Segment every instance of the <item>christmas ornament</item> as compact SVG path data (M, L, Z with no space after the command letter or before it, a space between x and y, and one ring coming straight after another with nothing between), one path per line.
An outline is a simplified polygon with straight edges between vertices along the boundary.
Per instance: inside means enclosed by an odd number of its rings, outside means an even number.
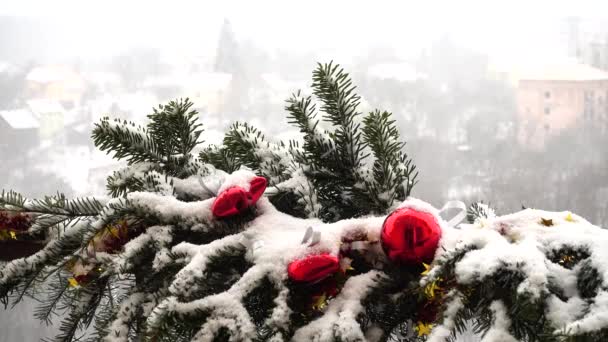
M576 221L573 217L571 213L569 212L566 217L565 220L565 221L573 223L573 222L577 222Z
M325 253L325 254L310 255L304 258L293 261L288 265L288 275L291 280L298 282L315 283L332 275L340 270L340 261L336 256Z
M416 329L418 333L418 337L429 335L432 329L433 325L428 323L420 322L418 322L416 328Z
M545 226L549 227L554 225L554 224L552 219L549 219L541 218L541 221L539 223Z
M29 216L21 213L17 213L10 215L5 212L0 212L0 240L16 240L18 234L22 234L28 231L28 230L31 225L31 220Z
M334 298L340 291L342 284L343 286L344 279L338 279L337 273L334 275L324 279L319 283L320 287L312 296L312 303L311 307L313 310L320 311L324 310L328 304L330 300Z
M440 279L436 279L429 283L424 287L424 294L428 300L434 300L436 296L436 291L440 291L443 289L437 284L441 281Z
M422 308L418 309L416 313L415 317L418 322L432 323L432 322L436 321L438 315L441 307L441 302L437 301L429 301L422 305Z
M250 182L250 189L247 191L241 187L237 186L229 188L218 195L212 206L212 212L215 217L224 218L240 214L255 204L263 194L266 188L267 182L264 177L254 177Z
M72 273L72 277L68 278L68 283L70 287L79 288L77 287L85 286L94 278L95 272L95 265L87 262L80 258L76 258L67 263L68 270ZM99 272L102 270L98 267L97 270Z
M95 256L96 252L101 252L112 253L118 251L128 240L128 232L129 228L127 222L124 220L120 220L115 224L107 226L97 233L93 239L89 243L87 250L89 256Z
M422 263L423 267L424 267L424 271L420 273L421 276L425 276L428 275L432 267L428 264L426 263Z
M432 262L442 234L441 229L436 219L432 214L415 210L411 208L403 208L397 210L388 216L383 225L381 235L382 246L388 257L391 261L408 265L418 265L423 262Z

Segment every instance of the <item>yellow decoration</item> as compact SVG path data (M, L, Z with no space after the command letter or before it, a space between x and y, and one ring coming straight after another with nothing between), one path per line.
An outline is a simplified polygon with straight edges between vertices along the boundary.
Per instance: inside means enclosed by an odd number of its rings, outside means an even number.
M75 278L72 277L68 279L69 285L72 287L79 287L79 283L78 282Z
M420 320L417 324L416 328L418 333L418 337L425 336L426 336L430 334L433 327L433 325L428 323L420 322Z
M326 293L323 293L322 295L315 297L315 300L312 306L312 309L317 310L323 310L327 305L327 298Z
M552 220L553 219L549 219L541 218L541 220L540 224L541 224L548 227L551 226L555 225L554 224Z
M571 213L569 212L566 217L565 220L565 221L570 222L575 222L575 221Z
M567 255L563 256L560 260L561 263L568 263L574 261L574 256L570 255Z
M421 274L423 276L427 276L431 269L431 266L430 265L423 262L422 264L425 269Z
M17 238L16 235L14 231L9 231L10 237L14 240L18 239Z
M436 284L440 281L438 280L434 280L434 281L426 285L424 289L424 293L427 298L432 300L433 299L435 298L435 291L441 290L441 287Z

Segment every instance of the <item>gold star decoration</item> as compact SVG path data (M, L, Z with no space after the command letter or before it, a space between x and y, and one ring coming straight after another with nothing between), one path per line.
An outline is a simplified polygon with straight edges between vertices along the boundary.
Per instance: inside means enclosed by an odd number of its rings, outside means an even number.
M428 323L420 322L420 320L417 324L416 329L418 333L418 337L429 335L432 329L433 325Z
M570 222L576 222L571 213L569 212L565 218L565 221Z
M423 262L422 264L425 270L420 274L423 276L424 276L428 275L431 269L431 266L430 265Z
M317 310L319 311L324 309L327 305L327 297L326 293L323 293L322 295L314 297L314 301L312 307L313 310Z
M14 231L11 231L9 232L11 239L15 240L17 239L16 234Z
M438 284L439 280L437 279L426 285L424 289L424 293L427 298L431 300L435 298L435 291L437 291L441 290L441 288Z
M570 255L565 255L560 258L560 262L561 264L573 262L574 260L574 256Z
M549 219L541 218L540 224L541 224L548 227L553 226L554 224L552 219Z
M72 287L79 287L79 283L78 282L75 278L72 277L68 279L69 285Z

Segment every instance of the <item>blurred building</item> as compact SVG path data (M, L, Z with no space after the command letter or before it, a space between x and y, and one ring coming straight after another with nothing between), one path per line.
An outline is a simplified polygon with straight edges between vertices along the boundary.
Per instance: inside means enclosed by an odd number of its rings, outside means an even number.
M569 62L571 63L537 65L529 70L520 72L513 75L517 79L516 88L516 94L519 126L518 141L522 144L535 148L541 148L549 137L585 121L591 123L595 127L605 132L608 118L608 72L584 64Z
M564 18L564 25L565 43L568 56L582 63L587 64L608 72L608 24L603 20L591 18L572 17Z
M66 114L68 113L63 106L58 101L47 99L32 99L27 101L27 109L31 111L40 123L39 130L39 135L42 140L48 140L55 139L58 135L62 135L64 127L70 121Z
M10 157L22 157L25 152L39 143L38 129L40 124L38 120L30 110L24 109L10 110L0 111L0 153L4 162L7 162Z
M174 74L163 76L150 77L143 83L143 87L159 95L159 101L164 102L179 97L188 97L198 109L203 108L208 112L217 113L221 112L221 108L225 104L226 96L232 77L230 73L216 72L198 72L185 75ZM151 104L150 108L155 104Z
M26 98L38 98L60 102L62 106L69 110L80 105L83 96L86 90L86 82L80 75L71 68L66 66L40 66L32 69L26 76Z

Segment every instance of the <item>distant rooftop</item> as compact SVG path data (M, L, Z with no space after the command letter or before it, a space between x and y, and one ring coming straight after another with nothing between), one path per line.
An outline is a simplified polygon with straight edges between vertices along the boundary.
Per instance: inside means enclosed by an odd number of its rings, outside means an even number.
M608 80L608 72L595 68L591 66L579 63L567 63L569 64L541 65L529 70L521 71L519 78L521 80L532 80L555 81L585 81Z
M549 59L523 60L513 63L494 63L490 67L492 71L505 75L507 79L515 83L522 80L531 81L589 81L608 80L608 72L602 70L576 61L568 58L562 59Z
M31 99L26 102L29 108L37 115L49 113L64 113L65 111L62 105L58 102L53 100L45 99Z
M80 76L70 68L66 66L56 65L52 65L48 66L41 66L33 68L27 75L25 80L40 83L49 83L62 81L63 82L80 82L81 80Z
M401 62L399 63L384 63L376 64L372 66L368 69L368 74L373 77L381 79L393 79L399 81L405 82L410 81L414 81L426 78L426 76L418 72L412 65L408 63Z
M39 127L39 121L35 117L32 112L26 109L20 109L16 110L8 110L0 111L0 117L4 119L12 128L17 129L24 129L35 128Z

